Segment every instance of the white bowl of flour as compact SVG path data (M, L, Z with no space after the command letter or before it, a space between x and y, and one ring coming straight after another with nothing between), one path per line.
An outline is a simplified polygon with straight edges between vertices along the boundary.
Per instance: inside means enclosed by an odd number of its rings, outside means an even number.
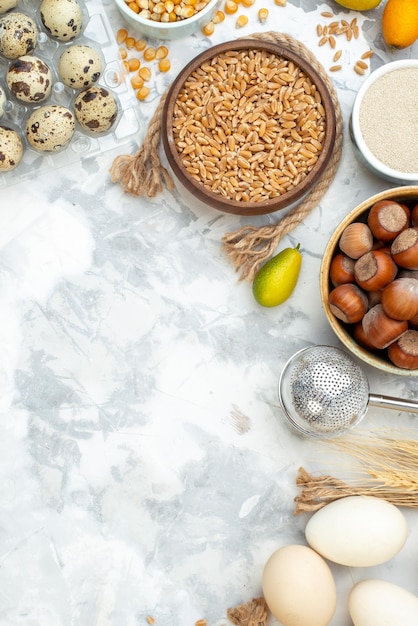
M382 178L401 185L418 183L418 58L391 62L375 70L362 85L355 100L350 121L350 133L357 157L369 171Z

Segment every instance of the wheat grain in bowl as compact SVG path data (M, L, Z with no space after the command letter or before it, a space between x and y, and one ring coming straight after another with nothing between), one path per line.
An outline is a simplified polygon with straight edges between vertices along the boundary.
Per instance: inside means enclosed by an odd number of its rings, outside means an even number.
M188 181L191 192L206 199L208 204L231 212L266 213L286 205L286 200L290 195L293 201L302 198L315 174L322 171L333 144L331 137L335 119L325 107L324 97L317 83L292 55L285 54L275 46L259 47L254 40L251 45L227 47L220 45L213 55L192 67L167 105L163 131L163 141L170 164L175 167L175 174Z

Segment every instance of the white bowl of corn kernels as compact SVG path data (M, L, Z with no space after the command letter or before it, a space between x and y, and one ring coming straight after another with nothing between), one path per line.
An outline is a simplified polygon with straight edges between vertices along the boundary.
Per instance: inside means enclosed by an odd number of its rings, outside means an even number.
M202 29L210 22L218 9L222 0L163 0L159 1L149 0L115 0L116 6L128 24L134 29L148 38L171 40L189 36Z

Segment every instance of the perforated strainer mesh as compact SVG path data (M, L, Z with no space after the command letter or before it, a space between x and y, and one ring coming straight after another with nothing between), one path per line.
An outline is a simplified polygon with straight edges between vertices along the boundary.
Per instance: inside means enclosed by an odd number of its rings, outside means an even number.
M358 423L367 411L369 396L369 383L363 372L350 355L337 348L326 346L313 346L297 352L285 365L279 383L279 398L286 415L296 428L306 434L317 436L328 436L339 435Z

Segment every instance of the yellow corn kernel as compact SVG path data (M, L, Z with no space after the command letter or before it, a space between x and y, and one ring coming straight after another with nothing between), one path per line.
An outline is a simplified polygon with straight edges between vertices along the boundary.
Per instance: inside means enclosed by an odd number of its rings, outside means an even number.
M206 36L211 36L214 32L214 25L213 21L211 21L206 24L206 25L202 27L202 33Z
M126 29L125 29L122 28L117 31L116 38L117 42L119 45L123 43L126 39L128 35L128 33Z
M165 58L160 60L158 66L160 71L163 72L167 72L169 71L171 67L171 63L169 59Z
M275 4L278 6L282 6L282 7L286 6L287 2L287 0L274 0Z
M143 87L144 85L144 81L142 77L138 75L131 77L131 84L134 89L137 90Z
M132 2L128 4L128 5L131 10L135 13L138 14L140 10L138 6L135 1Z
M153 12L159 15L160 15L165 12L165 6L163 2L157 2L154 7Z
M136 58L131 58L127 60L128 67L130 72L136 71L139 70L140 66L140 60Z
M144 58L146 61L150 61L154 60L156 55L156 51L155 48L151 47L149 47L145 49L143 53Z
M148 0L136 0L137 3L140 9L145 10L149 9L149 5Z
M245 7L251 7L255 2L255 0L241 0L242 5Z
M214 24L217 24L223 22L225 19L225 15L223 11L219 10L217 10L212 20Z
M150 90L148 87L144 86L137 90L136 95L137 99L142 100L146 99L150 92Z
M243 27L248 24L248 17L245 15L239 15L237 19L235 24L236 28L240 28Z
M127 62L128 61L123 61L123 66L126 72L129 72L129 66Z
M167 47L162 45L163 46L159 46L156 51L155 58L159 60L167 57L169 52Z
M177 21L177 17L175 12L174 11L169 14L169 22L173 22Z
M169 14L165 11L160 17L160 21L164 23L168 23L170 21Z
M125 41L126 48L129 50L134 48L135 46L135 41L134 37L128 36Z
M145 81L146 81L150 80L151 76L151 72L149 68L145 66L144 66L140 68L138 73L141 78Z
M229 15L231 15L237 12L238 8L238 4L233 0L226 0L224 7L225 13Z
M139 39L135 41L135 49L138 51L143 51L146 47L146 41L142 39Z
M187 18L192 17L195 13L193 6L184 6L181 8L180 15L183 18Z
M260 8L258 12L258 18L261 23L263 23L267 21L269 14L269 12L267 8Z
M124 60L126 59L128 54L126 49L122 47L120 47L119 50L119 55L122 60Z

